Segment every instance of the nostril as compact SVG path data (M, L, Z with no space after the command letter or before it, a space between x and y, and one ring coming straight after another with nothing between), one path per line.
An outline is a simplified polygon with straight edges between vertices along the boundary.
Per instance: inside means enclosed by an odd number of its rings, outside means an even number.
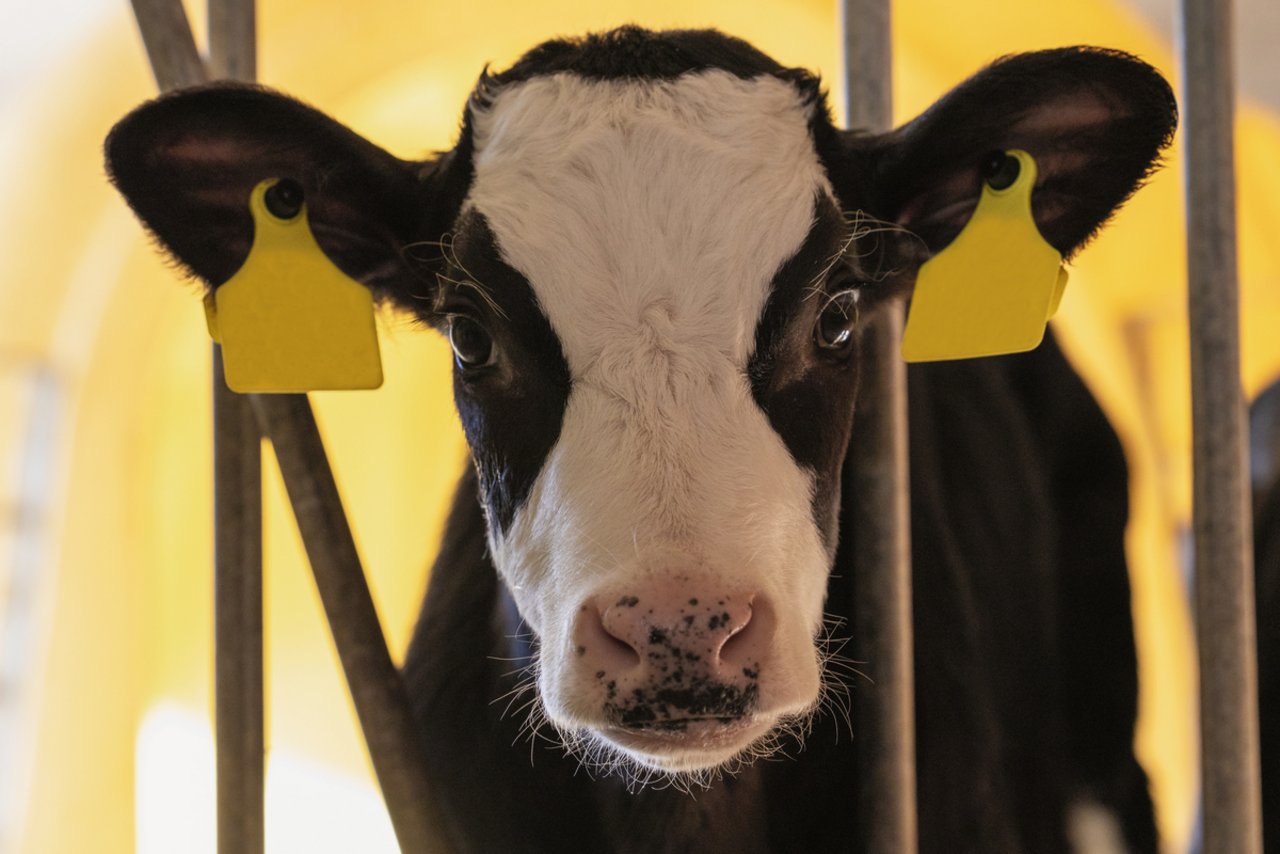
M619 626L617 620L609 620L610 613L615 608L608 608L600 617L600 625L607 641L618 655L625 655L634 659L634 663L639 663L640 657L640 652L633 641L628 637L628 633L624 628Z
M745 607L736 612L736 618L730 625L730 630L718 650L718 663L723 667L758 667L765 646L769 643L772 632L772 613L765 602L752 597Z
M724 636L719 648L716 652L718 657L723 660L733 655L738 647L750 638L751 619L753 615L752 609L748 606L745 610L741 612L736 620L728 624L728 633Z
M613 607L607 608L602 612L595 603L589 602L581 606L574 635L578 655L583 656L590 655L595 662L614 670L624 670L637 666L641 660L640 653L633 643L628 640L627 635L616 616L611 614Z

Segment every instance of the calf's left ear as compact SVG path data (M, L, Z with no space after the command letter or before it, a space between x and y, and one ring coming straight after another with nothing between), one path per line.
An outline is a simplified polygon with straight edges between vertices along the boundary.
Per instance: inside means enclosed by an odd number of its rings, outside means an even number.
M142 221L180 264L213 289L231 277L243 265L254 239L254 226L249 205L252 191L262 180L290 179L301 187L311 229L323 251L343 270L381 295L406 301L423 288L405 250L412 242L438 240L459 205L465 175L451 154L423 161L402 161L321 112L287 96L253 84L220 83L169 93L138 108L115 125L104 145L108 175Z
M1170 86L1151 66L1126 53L1096 48L1076 47L1016 55L996 61L951 91L916 119L894 131L875 137L848 136L851 158L865 157L859 198L844 199L884 220L899 223L922 238L932 253L941 250L957 236L974 211L992 154L1018 148L1030 152L1038 167L1032 201L1033 215L1042 237L1066 257L1082 246L1157 166L1160 153L1172 141L1178 110Z

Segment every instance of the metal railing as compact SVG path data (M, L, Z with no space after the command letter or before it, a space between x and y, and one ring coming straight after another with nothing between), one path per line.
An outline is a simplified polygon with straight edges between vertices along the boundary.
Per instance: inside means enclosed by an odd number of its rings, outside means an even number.
M1262 848L1257 671L1251 509L1247 472L1248 432L1240 375L1235 180L1233 149L1234 90L1231 0L1181 0L1183 126L1186 191L1193 442L1193 525L1195 544L1195 608L1199 656L1204 854L1260 854Z
M226 389L219 346L213 346L215 491L215 691L218 851L222 854L253 854L264 850L263 780L264 776L262 596L261 437L271 440L398 844L406 852L444 851L444 837L401 677L391 659L310 405L305 395L238 395ZM162 91L205 82L208 78L180 0L133 0L134 12L158 83ZM250 80L255 74L254 0L210 0L210 66L216 73Z
M216 700L219 852L249 854L263 851L263 717L261 437L272 441L398 842L406 853L447 850L403 685L386 646L309 402L304 395L236 395L224 386L220 349L214 345ZM1233 107L1229 0L1182 0L1183 63L1193 395L1197 616L1200 648L1205 854L1256 854L1261 851L1256 667L1250 520L1245 473L1247 439L1239 367L1232 127ZM877 661L877 691L859 692L862 752L858 804L859 824L869 829L871 854L910 854L916 850L915 768L907 469L905 369L898 355L903 315L888 313L867 335L869 364L859 396L859 435L845 468L858 493L860 596L852 606L858 625L858 648ZM131 0L157 82L165 90L222 78L255 78L254 0L211 0L209 69L200 57L180 0ZM843 0L848 125L876 131L891 125L889 0Z
M860 731L857 741L858 772L856 810L858 827L866 830L869 853L914 854L917 848L916 776L909 500L906 367L900 355L904 318L904 304L894 301L873 317L863 336L862 367L856 406L858 440L850 443L844 471L856 535L852 563L859 571L853 601L846 604L853 623L853 642L860 658L875 662L875 690L854 692ZM845 71L846 126L881 133L892 127L891 28L890 0L844 0L841 7Z

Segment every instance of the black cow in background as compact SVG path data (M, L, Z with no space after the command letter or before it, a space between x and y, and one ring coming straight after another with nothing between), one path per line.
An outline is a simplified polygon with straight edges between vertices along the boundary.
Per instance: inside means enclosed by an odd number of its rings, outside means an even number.
M623 30L544 44L475 87L454 150L417 162L400 161L300 102L255 86L220 84L161 97L122 120L106 144L110 175L142 219L181 263L214 288L239 268L253 240L247 198L264 179L294 181L325 253L380 296L450 335L456 399L474 463L463 477L404 670L454 848L476 852L861 851L863 839L851 813L859 723L840 714L844 696L875 688L848 670L860 654L828 639L845 633L859 582L841 465L858 432L854 408L864 319L910 292L919 264L954 240L1011 149L1028 150L1039 166L1032 208L1041 235L1067 257L1079 249L1149 174L1173 133L1177 111L1167 83L1145 63L1114 50L1067 48L1005 58L978 73L902 129L879 135L835 129L817 79L718 32ZM920 836L922 852L1052 852L1158 849L1147 780L1131 749L1138 687L1123 540L1127 508L1126 468L1116 434L1052 340L1022 356L912 367L910 401Z

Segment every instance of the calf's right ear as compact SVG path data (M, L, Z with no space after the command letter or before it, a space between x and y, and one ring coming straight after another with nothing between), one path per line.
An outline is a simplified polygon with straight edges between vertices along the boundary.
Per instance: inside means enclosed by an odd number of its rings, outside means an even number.
M223 83L172 92L137 108L113 128L105 143L107 174L141 220L183 267L213 288L229 279L241 267L252 245L254 227L249 204L253 188L268 178L291 179L301 185L310 225L320 247L345 273L369 286L376 294L405 302L423 297L430 284L404 250L413 242L438 240L456 214L464 188L451 154L425 161L402 161L322 113L292 98L254 85Z

